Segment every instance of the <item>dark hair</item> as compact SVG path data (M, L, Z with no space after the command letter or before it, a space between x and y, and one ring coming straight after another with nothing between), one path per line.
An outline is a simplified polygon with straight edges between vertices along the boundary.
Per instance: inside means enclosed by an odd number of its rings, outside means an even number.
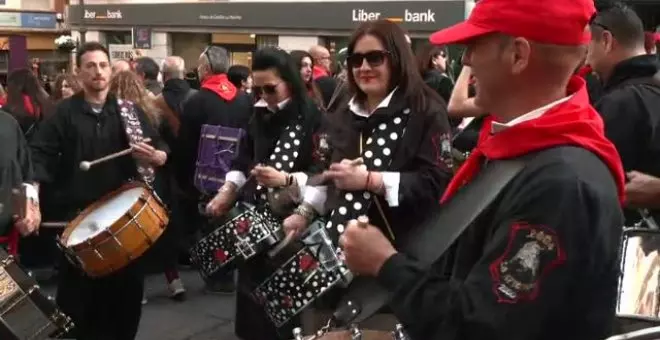
M73 90L76 93L82 90L82 88L80 84L74 75L70 73L66 73L64 74L59 74L55 80L54 85L54 89L51 94L52 99L55 101L59 101L62 97L62 87L65 80L67 83Z
M444 52L445 52L443 48L439 46L433 45L426 43L418 48L416 52L416 58L418 66L419 71L422 77L430 70L434 69L433 60Z
M303 81L307 89L308 93L311 93L313 101L320 107L323 108L325 106L322 93L317 83L312 79L308 84ZM310 59L312 68L313 68L315 64L312 56L309 52L300 50L294 50L289 52L295 64L296 68L299 73L302 68L302 61L305 57Z
M285 51L276 47L265 47L256 51L253 57L252 66L252 71L259 71L274 70L282 79L287 85L291 94L291 98L296 102L301 103L305 103L307 96L307 92L301 77L299 68L296 68L295 63L290 55Z
M407 43L404 32L398 24L385 20L362 23L353 34L348 45L348 56L352 55L358 41L365 36L370 35L378 39L388 53L390 69L390 82L388 92L397 87L402 93L404 98L411 106L414 112L426 112L430 107L430 100L440 104L444 101L438 94L426 85L419 71L409 44ZM347 77L349 89L355 96L356 101L361 104L366 103L366 94L360 89L355 80L352 70L348 70Z
M225 48L218 46L213 45L209 45L203 52L208 61L210 69L213 74L224 74L228 71L229 65L229 53Z
M630 48L643 47L645 38L643 22L634 10L630 7L620 2L597 2L597 14L591 19L591 29L595 32L601 32L605 30L609 31L620 45Z
M103 45L97 42L86 42L79 47L76 56L76 64L79 68L81 65L81 60L83 55L90 52L98 51L102 51L108 58L108 61L110 58L109 53L107 48Z
M247 66L241 65L233 65L228 69L227 74L228 79L232 84L238 88L242 88L242 82L247 80L250 75L250 70Z
M136 64L135 69L137 74L144 74L144 78L148 80L157 80L160 69L158 65L152 58L146 57L141 57L136 60Z
M7 78L7 102L4 107L20 122L24 121L27 116L37 116L44 117L51 113L52 108L52 104L46 92L41 85L37 78L31 70L23 68L11 72ZM36 112L30 114L25 105L24 96L27 96L33 107Z

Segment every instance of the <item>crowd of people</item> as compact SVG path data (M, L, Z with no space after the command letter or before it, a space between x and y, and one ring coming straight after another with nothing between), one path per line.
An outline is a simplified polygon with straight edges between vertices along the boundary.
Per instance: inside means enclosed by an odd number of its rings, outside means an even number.
M620 301L622 279L620 245L627 236L624 225L653 229L660 204L660 112L660 69L655 36L644 31L644 25L635 11L623 3L582 0L533 1L481 0L466 21L432 34L428 43L413 52L408 35L395 23L385 20L362 23L353 34L338 68L326 47L313 45L306 51L264 47L254 52L251 66L231 65L228 50L213 44L201 51L196 67L198 83L189 79L183 58L169 55L160 66L150 58L111 61L105 45L88 41L77 49L75 73L60 75L48 95L30 68L11 72L2 105L2 199L8 202L13 187L23 185L31 203L24 216L14 217L11 209L2 212L1 235L17 230L24 239L21 245L54 261L58 270L57 305L76 322L70 337L82 340L134 340L140 323L146 273L162 274L174 300L185 301L185 286L178 273L181 257L199 240L230 229L229 244L213 244L214 260L224 266L205 278L208 292L236 294L235 333L242 340L291 339L296 327L311 335L328 322L349 323L374 298L365 293L340 314L355 282L374 284L388 293L386 306L370 313L360 325L373 331L392 332L400 323L409 339L605 339L619 329L621 304L641 317L657 317L657 294L646 294L657 279L634 284L646 293L641 303ZM46 221L72 221L86 208L128 181L145 181L169 210L169 223L163 234L144 256L107 276L93 278L53 246L60 230L39 228ZM251 215L281 228L280 244L297 243L284 262L271 253L246 254L241 247L255 228ZM447 45L466 45L458 78L450 76ZM636 239L629 258L639 261L660 251L655 242ZM306 240L319 235L342 264L328 270L328 257ZM133 157L121 157L81 170L80 164L130 148ZM216 149L206 155L211 128ZM333 275L354 278L341 286Z

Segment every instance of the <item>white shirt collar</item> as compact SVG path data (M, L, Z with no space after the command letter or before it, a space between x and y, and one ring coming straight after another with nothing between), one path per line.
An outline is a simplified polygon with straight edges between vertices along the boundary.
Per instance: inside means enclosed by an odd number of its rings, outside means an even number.
M373 111L369 112L365 109L359 104L355 100L355 96L351 98L348 104L349 109L356 115L367 118L375 111L380 108L386 108L388 107L393 96L396 91L397 91L398 87L397 87L389 93L378 105Z
M545 112L554 107L569 100L573 96L568 96L543 106L520 116L506 123L501 123L493 121L492 126L492 132L496 133L520 123L541 117Z
M254 106L255 107L259 107L266 108L270 111L274 113L276 113L276 112L272 110L264 99L261 99L255 103ZM290 102L290 98L288 98L282 101L277 104L279 110L281 110Z

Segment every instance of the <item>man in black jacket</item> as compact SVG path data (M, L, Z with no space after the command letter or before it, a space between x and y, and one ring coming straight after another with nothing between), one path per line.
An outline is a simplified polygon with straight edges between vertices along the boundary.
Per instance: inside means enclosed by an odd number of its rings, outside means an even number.
M176 165L178 182L187 198L180 203L184 214L190 218L194 218L189 224L196 228L203 223L198 211L199 198L202 194L194 187L194 180L201 130L204 124L221 126L225 127L246 129L252 113L253 103L250 95L238 90L229 80L226 74L229 68L229 56L226 49L216 46L208 46L200 56L197 69L201 83L201 89L185 103L180 118L179 141L176 153L179 157ZM233 274L218 281L208 282L214 286L209 286L213 291L224 292L230 292L234 291Z
M464 43L468 46L462 61L471 67L478 87L474 103L493 115L486 118L477 146L449 185L441 202L447 202L464 184L469 191L472 179L504 160L524 157L531 160L504 188L492 204L473 221L457 240L448 269L441 260L429 266L396 250L376 227L354 221L348 227L341 239L348 267L357 274L374 276L391 294L389 306L414 340L439 339L458 340L603 339L609 336L614 314L619 268L618 249L622 219L619 202L623 199L624 175L615 147L605 138L601 119L590 105L584 79L573 75L584 54L584 48L590 39L586 25L595 11L592 0L557 0L550 2L531 0L487 0L478 2L467 21L431 35L433 44ZM434 225L438 228L459 229L460 225ZM533 13L543 13L543 20L534 20Z
M602 97L593 105L603 118L605 125L606 136L614 143L620 155L625 171L636 171L660 178L660 102L660 83L653 78L659 69L657 57L646 54L644 43L645 38L642 21L633 9L622 3L612 3L601 9L591 22L592 40L589 47L587 62L598 75L603 83ZM631 225L641 218L635 211L626 211L627 225Z

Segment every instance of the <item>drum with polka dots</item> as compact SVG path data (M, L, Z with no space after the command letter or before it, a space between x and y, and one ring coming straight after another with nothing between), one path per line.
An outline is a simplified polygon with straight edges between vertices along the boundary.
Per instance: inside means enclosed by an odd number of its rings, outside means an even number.
M317 299L332 288L338 286L344 286L351 282L353 275L344 265L340 249L335 247L325 231L325 221L319 219L313 222L306 232L294 246L296 251L289 252L290 255L272 259L272 273L254 290L253 295L256 301L262 305L270 319L277 327L281 327Z
M219 221L214 222L218 227L214 229L208 234L201 238L190 250L191 260L196 266L203 277L207 278L212 276L219 272L243 253L249 250L240 247L237 236L238 233L256 234L261 235L264 230L271 230L272 226L270 220L264 218L253 205L240 202Z

